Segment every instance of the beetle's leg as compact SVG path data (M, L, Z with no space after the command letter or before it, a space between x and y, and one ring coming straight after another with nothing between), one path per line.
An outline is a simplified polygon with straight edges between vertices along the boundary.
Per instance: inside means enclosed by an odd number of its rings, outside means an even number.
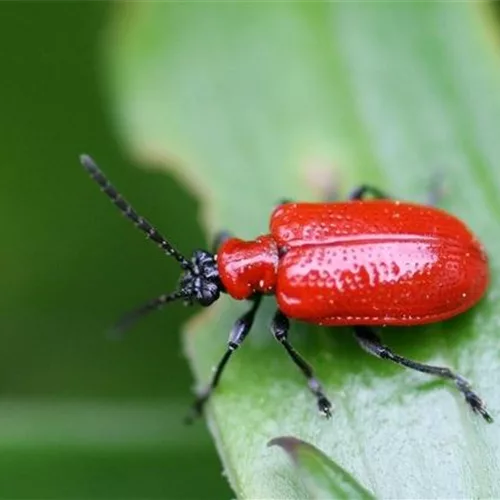
M278 200L274 207L274 211L275 210L282 205L293 203L295 203L295 200L288 198L282 198Z
M374 199L390 199L391 197L384 192L372 186L366 185L362 185L357 188L353 190L350 194L348 198L350 200L363 200L367 195L371 195Z
M192 407L191 411L186 418L186 423L191 423L193 420L201 415L205 404L219 383L222 373L229 359L234 352L243 342L247 336L252 326L257 311L261 302L262 296L259 294L252 298L252 304L249 310L236 320L231 330L229 337L227 350L219 362L214 373L211 381L205 389L199 393Z
M363 200L367 195L371 195L374 199L391 199L391 197L386 193L372 186L366 185L362 185L352 191L347 199L352 200ZM437 206L442 198L444 190L443 187L443 180L442 176L439 172L431 181L428 196L427 204L431 206Z
M233 236L232 235L229 231L223 230L217 232L213 240L212 245L212 252L215 254L218 250L222 243L231 238Z
M448 368L428 365L416 362L394 353L386 346L381 343L381 339L371 328L364 326L354 326L356 339L362 348L367 352L382 359L386 359L398 364L414 370L433 375L448 379L453 380L459 390L463 395L473 411L479 413L487 422L492 422L493 420L480 397L473 391L469 383L461 376Z
M332 405L323 392L321 384L315 377L311 367L293 347L288 340L288 334L290 326L289 320L279 309L274 316L271 325L271 330L275 338L283 345L291 359L299 368L307 379L309 388L316 397L319 410L323 414L328 418L331 417L331 409Z

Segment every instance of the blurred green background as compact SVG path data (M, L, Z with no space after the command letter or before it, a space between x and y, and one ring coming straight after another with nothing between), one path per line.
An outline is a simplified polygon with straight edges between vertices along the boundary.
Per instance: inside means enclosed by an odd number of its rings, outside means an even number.
M70 3L31 3L3 2L0 7L0 128L2 165L0 171L0 219L2 223L0 313L0 498L158 498L229 497L230 491L221 477L221 465L202 422L189 429L184 427L181 420L190 401L191 377L182 354L178 330L190 313L178 304L166 314L153 315L122 342L109 342L104 331L121 313L175 286L179 270L117 213L79 166L77 155L85 151L95 156L123 193L184 251L205 243L197 221L197 202L168 175L147 173L128 162L115 138L102 83L99 47L113 8L106 2Z

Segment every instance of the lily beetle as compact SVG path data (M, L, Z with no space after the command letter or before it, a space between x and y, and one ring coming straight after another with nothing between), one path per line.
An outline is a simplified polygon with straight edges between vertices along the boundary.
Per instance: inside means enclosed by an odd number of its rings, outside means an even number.
M118 209L166 253L177 261L183 271L176 291L161 295L128 314L116 324L117 331L124 331L146 314L176 300L210 306L224 293L237 300L249 300L249 308L235 323L230 333L227 348L216 368L210 383L196 398L189 420L201 414L205 404L217 386L231 356L247 337L264 295L274 295L278 306L271 322L271 332L304 376L322 414L330 418L332 406L311 367L294 348L288 338L290 319L326 326L351 326L358 344L370 354L414 370L452 380L472 410L491 423L492 419L481 399L462 376L448 368L423 364L398 355L383 343L373 327L389 325L405 326L422 325L451 318L471 308L485 294L489 276L487 256L481 244L462 221L442 210L429 206L393 200L377 189L366 185L356 189L346 202L314 203L282 203L271 214L269 233L247 242L223 233L217 239L214 252L195 250L189 260L179 252L120 195L89 156L82 154L80 162Z

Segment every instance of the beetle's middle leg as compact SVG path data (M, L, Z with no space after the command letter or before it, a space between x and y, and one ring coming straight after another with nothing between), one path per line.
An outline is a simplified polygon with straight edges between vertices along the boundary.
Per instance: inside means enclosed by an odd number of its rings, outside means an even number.
M271 322L271 330L274 336L283 346L292 360L298 367L307 379L309 388L316 397L319 411L329 419L331 416L331 403L325 395L322 387L320 383L316 378L311 367L293 347L288 340L288 334L290 326L289 319L278 309Z
M493 420L481 398L473 391L469 383L460 375L445 367L438 367L416 362L395 353L386 346L382 344L380 337L376 334L372 328L365 326L354 326L355 337L361 347L367 352L382 359L386 359L398 364L414 370L448 379L454 381L458 389L463 395L466 401L474 412L479 413L487 422L492 422Z

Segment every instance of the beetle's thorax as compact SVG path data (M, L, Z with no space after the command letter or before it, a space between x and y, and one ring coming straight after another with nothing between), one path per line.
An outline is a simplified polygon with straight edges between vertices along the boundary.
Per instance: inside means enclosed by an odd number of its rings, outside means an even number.
M246 241L235 238L230 238L223 243L217 253L217 261L220 279L227 293L236 299L245 299L256 293L272 294L275 287L279 257L276 242L269 234L250 241Z

